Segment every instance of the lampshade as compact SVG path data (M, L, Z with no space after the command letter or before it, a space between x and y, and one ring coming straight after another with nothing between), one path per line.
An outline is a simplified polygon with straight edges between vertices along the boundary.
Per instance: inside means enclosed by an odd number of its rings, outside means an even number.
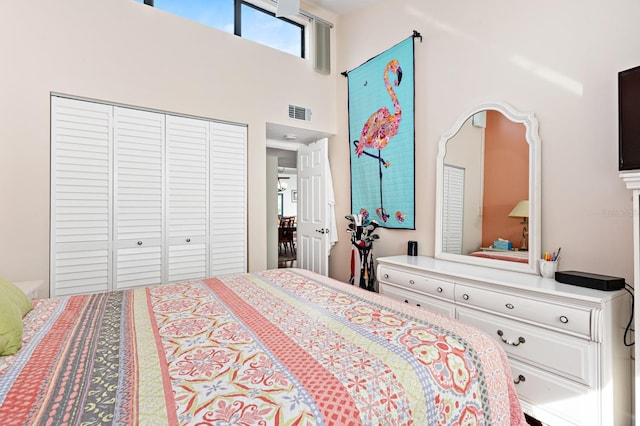
M522 200L518 202L518 203L509 214L508 216L511 217L528 217L529 215L529 201L527 200Z

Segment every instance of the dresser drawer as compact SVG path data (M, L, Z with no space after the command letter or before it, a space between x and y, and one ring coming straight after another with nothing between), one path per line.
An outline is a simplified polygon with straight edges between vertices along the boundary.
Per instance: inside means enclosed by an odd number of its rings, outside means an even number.
M400 271L386 266L381 265L378 270L378 280L389 283L397 287L401 287L410 290L433 296L442 299L449 300L453 302L454 298L454 283L431 277L429 275L409 273L404 271Z
M524 412L549 425L572 425L579 426L600 424L597 420L599 415L599 406L597 394L593 389L573 383L521 362L513 360L510 364L512 374L518 396L521 401Z
M381 283L379 287L380 293L387 296L402 302L416 306L451 317L455 317L455 305L451 302L446 302L400 288L394 286L389 284Z
M518 359L586 385L593 385L595 380L591 367L595 362L595 343L583 339L544 329L505 318L468 308L458 307L457 312L458 319L474 326L484 331L500 343L510 359Z
M591 310L573 306L569 307L513 295L478 288L461 284L456 284L455 291L455 299L457 303L488 310L560 330L590 339L592 338L591 329Z

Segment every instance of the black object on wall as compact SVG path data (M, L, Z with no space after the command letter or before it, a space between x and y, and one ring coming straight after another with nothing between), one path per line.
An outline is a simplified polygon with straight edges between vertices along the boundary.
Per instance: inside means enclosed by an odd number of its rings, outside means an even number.
M619 128L619 170L629 170L640 169L640 65L633 68L619 72L618 75L618 106Z

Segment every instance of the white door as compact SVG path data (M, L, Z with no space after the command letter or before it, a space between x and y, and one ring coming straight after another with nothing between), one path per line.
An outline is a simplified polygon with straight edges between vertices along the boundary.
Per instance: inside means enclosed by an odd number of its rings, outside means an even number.
M327 139L323 139L313 143L299 148L297 153L298 181L297 187L298 193L297 238L297 261L300 268L310 270L323 275L328 275L328 256L329 234L328 224L326 182L326 170L328 166Z
M165 114L117 107L114 110L114 245L115 260L114 290L131 287L164 283L165 279L163 275L164 219L164 150Z
M212 122L210 126L210 256L210 276L243 272L247 272L247 181L246 177L247 163L247 127L233 124Z
M167 253L166 272L169 282L173 282L208 277L207 262L207 253L209 182L208 156L209 138L209 121L191 118L166 115L166 179L167 191L166 195L167 229Z
M442 233L442 250L447 253L458 254L463 254L464 189L465 173L465 169L456 166L452 166L445 164L443 170L443 184L445 188L443 192Z
M111 222L112 218L111 201L111 186L112 106L51 96L51 222L50 281L52 297L77 293L108 291L111 286Z

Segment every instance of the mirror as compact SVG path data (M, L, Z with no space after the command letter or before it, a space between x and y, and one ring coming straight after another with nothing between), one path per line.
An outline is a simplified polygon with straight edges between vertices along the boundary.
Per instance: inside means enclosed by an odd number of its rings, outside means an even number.
M437 163L435 257L439 259L536 274L541 251L540 244L540 142L537 119L530 113L522 113L503 103L492 102L478 105L460 117L449 131L442 135L439 144Z

